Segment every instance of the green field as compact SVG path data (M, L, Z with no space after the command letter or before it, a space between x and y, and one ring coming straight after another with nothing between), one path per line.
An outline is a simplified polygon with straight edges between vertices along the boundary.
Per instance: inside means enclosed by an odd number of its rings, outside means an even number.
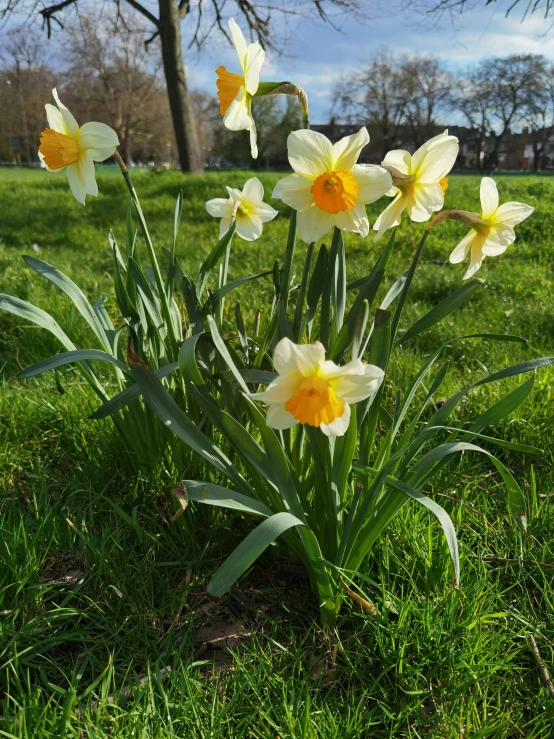
M522 539L507 512L503 483L485 457L466 456L450 465L427 492L449 511L458 533L462 568L461 593L453 591L448 553L440 527L422 507L407 505L362 568L363 588L379 610L376 618L347 603L337 633L323 633L317 625L318 611L301 570L274 549L220 602L206 596L208 577L250 528L250 522L194 509L173 522L170 492L176 481L162 477L153 483L131 478L121 464L112 422L86 420L99 403L74 370L63 368L59 393L53 373L23 383L15 378L18 370L61 349L51 335L0 312L0 738L180 738L355 739L523 737L547 739L553 736L554 701L542 683L526 635L533 634L544 663L554 677L553 371L539 371L532 397L493 434L543 448L544 456L534 458L510 452L499 453L525 490L529 511L529 533ZM499 176L500 201L517 200L535 206L536 213L517 228L518 240L502 257L487 259L478 275L486 281L463 308L414 341L400 355L390 379L402 390L423 360L448 337L479 332L505 332L526 337L528 345L461 341L448 350L452 365L445 392L450 393L479 377L524 359L554 355L554 179ZM108 230L124 242L127 190L115 171L98 174L100 196L83 208L72 199L63 175L0 169L0 292L16 295L49 311L79 347L91 348L86 324L54 287L26 267L20 255L35 253L70 276L93 301L105 293L115 323ZM133 174L157 250L170 245L175 199L180 188L184 193L183 221L177 249L180 260L192 274L217 239L218 227L203 208L206 199L225 195L225 184L241 187L249 173L227 172L185 177L178 172ZM406 320L412 322L461 284L465 265L449 266L448 255L465 231L464 225L446 221L431 234L413 288ZM230 278L270 269L282 254L289 221L284 210L257 243L234 241ZM390 285L408 266L422 229L402 222L389 268ZM349 280L368 274L379 252L370 239L346 238ZM445 206L478 211L479 177L451 176ZM269 277L236 294L248 322L267 307L273 288ZM509 380L474 391L459 409L458 420L474 418L496 394L518 384ZM224 635L241 629L245 635L230 642L231 654L219 648ZM259 174L268 194L280 174ZM294 265L297 279L303 263L301 246ZM374 204L367 210L374 219L383 204Z

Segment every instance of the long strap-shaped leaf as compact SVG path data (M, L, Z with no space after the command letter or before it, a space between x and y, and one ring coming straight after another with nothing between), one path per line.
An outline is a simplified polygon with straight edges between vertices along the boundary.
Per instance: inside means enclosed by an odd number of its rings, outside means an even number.
M434 326L455 310L461 305L480 287L484 284L485 281L477 278L465 284L446 297L412 325L397 342L398 346Z
M460 579L460 568L457 538L453 523L448 514L442 507L423 493L418 489L406 483L391 476L386 476L384 482L388 485L403 493L428 508L437 518L444 532L447 543L454 567L455 573L456 581L459 585ZM366 466L355 465L356 469L360 469L374 477L378 475L378 471Z
M19 379L26 379L74 362L81 362L87 360L94 360L105 361L114 365L126 373L130 374L129 369L126 364L110 354L99 350L75 350L54 355L31 366L20 372L18 376Z
M51 332L62 344L69 351L75 351L77 348L54 319L47 313L41 309L27 302L11 296L0 294L0 310L4 310ZM104 401L108 400L100 383L86 362L81 362L80 365L91 386L97 394Z
M88 417L91 419L99 420L114 414L119 410L127 406L142 395L142 391L139 385L135 383L116 395L105 403ZM162 379L168 376L178 368L178 363L174 362L165 366L155 372L157 378Z
M240 511L246 513L268 517L272 515L272 511L262 502L254 498L250 497L216 484L189 480L184 480L185 492L187 498L196 502Z
M186 415L164 388L160 381L153 372L144 369L139 365L133 365L133 371L146 402L165 427L172 431L191 448L199 454L217 469L234 482L237 487L249 496L256 497L254 491L234 466L225 454L208 439Z
M454 442L441 445L430 451L411 468L408 483L418 486L422 486L435 474L434 465L446 456L465 451L477 451L489 457L502 477L508 491L508 501L510 509L521 529L525 530L527 525L525 497L520 487L504 464L488 451L476 445L465 442Z
M221 260L232 237L235 231L236 224L234 219L232 219L229 229L219 241L206 258L202 264L199 271L196 283L196 294L199 300L204 291L208 279L211 272Z
M237 547L221 566L210 582L207 589L211 596L219 597L223 595L277 537L292 527L303 526L303 522L289 512L279 512L269 517L256 527Z
M111 352L111 347L102 325L92 306L82 291L73 281L60 271L46 262L33 256L24 255L23 258L26 264L42 276L51 282L69 297L77 310L87 322L99 340L104 350Z

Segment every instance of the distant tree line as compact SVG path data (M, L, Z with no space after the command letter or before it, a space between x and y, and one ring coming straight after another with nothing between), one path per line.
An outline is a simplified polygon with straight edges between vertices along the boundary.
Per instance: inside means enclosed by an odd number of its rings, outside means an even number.
M383 47L355 72L345 75L335 87L333 113L337 121L348 124L367 124L373 135L373 144L383 157L388 150L409 145L416 148L447 124L466 126L476 166L488 170L498 167L501 162L500 153L515 130L525 132L526 141L532 149L535 166L540 162L554 133L554 67L541 55L519 54L487 59L471 66L454 77L443 62L435 57L415 55L395 55Z
M554 67L539 55L514 55L483 60L454 77L438 58L418 55L395 55L384 47L354 72L345 74L331 91L333 100L330 125L315 126L335 140L363 124L369 127L372 142L366 155L371 161L380 161L391 148L414 149L448 125L462 139L460 166L491 170L506 165L506 149L523 146L534 169L544 165L554 150ZM80 121L99 120L113 127L119 136L121 153L127 162L174 166L179 158L159 51L144 47L144 30L128 24L120 14L112 19L111 32L99 31L96 17L83 14L69 32L54 64L48 56L41 38L26 32L11 33L0 46L0 162L37 163L40 134L46 124L44 104L52 101L51 88L57 86L60 96ZM193 89L191 94L203 165L265 167L286 166L286 136L301 125L297 101L281 95L253 99L253 110L259 134L259 158L254 162L250 159L248 136L228 131L223 127L216 97ZM524 132L514 144L514 131Z
M160 57L144 47L143 32L115 18L110 33L98 30L97 18L81 13L78 23L70 31L55 63L49 57L41 38L22 31L10 34L0 46L0 162L28 164L37 163L40 134L46 126L45 103L53 103L51 91L55 85L62 100L80 121L97 120L109 125L118 133L121 154L127 163L135 163L176 166L179 156ZM253 106L259 132L259 156L257 162L251 162L248 136L231 132L224 128L216 97L193 89L190 94L194 111L203 165L222 166L248 165L266 168L281 163L286 156L286 137L290 131L300 126L300 117L296 100L278 95L255 99Z

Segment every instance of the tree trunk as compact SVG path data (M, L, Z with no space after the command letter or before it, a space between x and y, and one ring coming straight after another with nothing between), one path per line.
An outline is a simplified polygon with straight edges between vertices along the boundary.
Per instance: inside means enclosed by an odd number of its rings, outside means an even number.
M186 80L181 45L180 17L176 0L159 0L159 28L163 62L167 89L181 168L184 172L203 172L203 162L198 139L194 114Z

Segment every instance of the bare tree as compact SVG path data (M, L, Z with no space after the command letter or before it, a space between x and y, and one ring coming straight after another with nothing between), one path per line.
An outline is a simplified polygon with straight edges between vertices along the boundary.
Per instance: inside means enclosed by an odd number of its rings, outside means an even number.
M0 147L3 157L15 161L30 163L37 158L37 147L44 120L44 104L51 97L51 89L54 84L54 73L48 66L48 57L44 49L44 45L22 32L13 32L7 42L1 47L0 58L4 65L0 78Z
M407 101L405 93L404 82L399 62L386 47L382 47L368 63L363 66L361 70L346 76L335 86L333 112L337 113L342 120L358 125L368 124L377 134L382 151L381 159L391 149L396 147L400 139L404 122Z
M450 107L453 81L437 58L417 55L396 57L384 47L360 71L346 77L335 87L334 94L335 99L334 110L348 123L367 124L376 133L384 155L408 138L416 148L426 140L436 134L440 118Z
M475 151L476 167L482 170L485 164L486 141L493 130L491 115L492 109L492 98L493 94L492 81L483 73L484 69L482 64L468 70L467 74L457 80L455 90L453 94L453 107L458 110L464 115L471 130L471 138L470 142L473 146Z
M544 68L544 57L529 54L527 55L512 55L502 58L487 59L478 66L478 74L487 91L490 116L490 137L492 145L487 153L485 164L486 169L492 169L498 166L500 148L506 136L514 126L521 124L533 98L537 93Z
M64 95L67 100L73 98L72 107L86 114L80 117L95 117L111 126L117 133L121 144L120 151L125 161L129 163L133 146L143 144L156 133L163 133L163 149L172 138L170 125L171 119L163 84L158 74L159 63L155 66L142 41L143 34L130 31L127 23L114 23L111 28L98 31L96 18L89 14L80 15L79 22L71 29L65 55L68 66L64 79Z
M199 49L214 29L218 29L229 38L224 22L223 11L230 12L224 0L199 0L193 4L190 0L157 0L157 14L137 0L124 1L147 21L150 29L147 45L159 38L166 84L181 167L185 171L202 171L203 163L199 145L193 105L187 84L182 48L181 22L183 22L193 44ZM290 14L309 13L313 15L314 9L322 20L328 20L330 10L337 9L347 13L357 13L359 8L356 0L284 0L276 4L257 5L245 0L236 0L235 10L240 22L265 46L272 46L271 24L272 12ZM68 13L74 12L87 1L101 24L103 7L112 0L60 0L52 4L46 4L41 0L0 0L0 19L16 15L26 14L29 19L41 19L50 37L54 28L63 30ZM113 0L117 9L121 7L121 0Z
M554 66L544 64L542 73L530 95L523 115L523 119L526 125L529 140L533 153L533 169L537 170L546 153L548 142L554 132Z
M439 23L445 18L455 23L460 14L466 13L490 5L494 2L495 6L504 10L506 16L516 13L522 13L523 20L534 14L541 16L545 19L549 19L552 15L554 0L414 0L406 0L406 8L435 23Z
M415 55L402 57L400 69L406 103L404 113L406 124L410 133L410 138L417 149L428 139L435 135L440 115L445 113L451 107L452 99L453 79L446 71L442 62L434 57Z

